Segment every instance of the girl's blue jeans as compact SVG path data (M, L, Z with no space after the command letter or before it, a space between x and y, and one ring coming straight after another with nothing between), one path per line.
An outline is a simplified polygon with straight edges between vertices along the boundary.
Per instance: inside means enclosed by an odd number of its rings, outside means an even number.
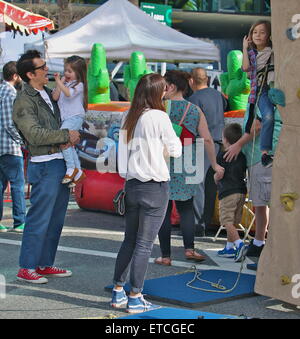
M274 125L274 119L275 107L270 100L268 96L268 91L266 87L265 89L263 89L261 94L258 100L258 107L260 111L262 119L262 127L260 133L260 147L261 151L268 151L272 150L273 137Z
M65 159L67 168L76 168L81 169L80 162L78 155L74 147L70 147L62 151L64 159ZM83 121L84 119L82 115L76 115L64 120L62 123L61 129L78 130L82 127Z

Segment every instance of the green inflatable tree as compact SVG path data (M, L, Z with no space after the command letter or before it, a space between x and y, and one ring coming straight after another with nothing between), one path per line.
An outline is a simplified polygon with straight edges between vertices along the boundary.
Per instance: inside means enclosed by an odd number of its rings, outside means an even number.
M138 51L136 51L131 54L129 65L125 66L124 71L124 83L125 87L129 89L130 97L130 101L132 101L134 94L135 89L138 82L143 75L148 74L153 72L149 69L148 69L146 65L146 61L145 57L143 53Z
M221 74L220 78L221 84L221 88L223 93L228 96L229 106L230 110L239 110L246 109L248 102L248 98L250 91L250 81L247 76L247 73L242 71L241 67L242 63L243 53L238 50L232 50L227 57L227 64L228 72Z
M91 54L91 58L88 67L87 77L88 83L88 103L92 104L101 103L110 103L110 82L108 70L106 64L106 53L104 48L102 44L97 43L93 45Z

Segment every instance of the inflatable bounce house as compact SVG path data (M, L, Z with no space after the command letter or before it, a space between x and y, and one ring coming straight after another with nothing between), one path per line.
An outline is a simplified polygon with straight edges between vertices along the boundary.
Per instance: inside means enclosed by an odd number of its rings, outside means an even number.
M88 110L82 132L83 137L81 142L77 147L79 156L87 177L84 181L76 186L75 193L77 203L81 208L108 212L114 212L113 197L122 187L125 181L118 175L117 166L118 138L121 121L123 113L129 109L131 102L110 102L110 81L106 63L106 53L102 44L94 44L91 54L90 62L88 66ZM221 83L222 91L228 98L230 111L225 112L225 119L228 123L235 121L242 122L246 108L250 85L247 74L241 71L242 57L242 51L234 50L229 53L227 59L228 72L221 75ZM124 84L128 90L130 99L132 100L137 83L142 76L151 72L147 67L145 58L143 53L137 51L132 53L130 60L124 71ZM218 201L216 198L214 212L213 223L219 224ZM179 224L179 218L175 208L172 215L172 224ZM242 222L247 224L247 215Z
M91 54L91 58L88 67L88 110L83 126L81 143L77 147L78 154L83 168L87 177L84 181L76 186L75 192L76 200L79 206L84 209L114 212L113 198L118 191L122 188L124 181L119 175L117 169L117 159L119 130L123 113L128 110L130 106L130 102L110 102L110 81L106 63L106 53L104 47L100 44L94 44ZM132 99L135 88L139 80L143 75L151 72L146 66L146 61L143 53L137 51L132 53L129 64L125 69L125 85L128 89Z
M241 68L242 64L243 53L238 50L232 50L227 57L227 66L228 72L224 73L220 75L221 87L222 93L226 96L228 100L229 108L225 114L225 122L228 123L237 122L242 123L248 101L248 97L250 92L250 81L247 77L247 73L243 72Z

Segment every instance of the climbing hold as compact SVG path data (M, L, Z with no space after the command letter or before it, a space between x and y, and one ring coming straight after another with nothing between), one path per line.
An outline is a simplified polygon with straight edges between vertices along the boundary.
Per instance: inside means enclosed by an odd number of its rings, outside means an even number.
M297 92L297 96L300 100L300 87Z
M283 107L285 107L285 95L283 91L279 89L275 88L271 88L268 93L268 96L271 102L275 105L279 105Z
M281 194L280 196L280 200L285 210L289 212L294 210L295 200L299 199L299 195L296 193L287 193L285 194Z
M294 41L297 39L296 33L294 29L293 28L289 28L288 30L287 28L286 34L289 40Z
M291 283L291 278L286 275L282 275L280 278L281 284L283 285L287 285Z

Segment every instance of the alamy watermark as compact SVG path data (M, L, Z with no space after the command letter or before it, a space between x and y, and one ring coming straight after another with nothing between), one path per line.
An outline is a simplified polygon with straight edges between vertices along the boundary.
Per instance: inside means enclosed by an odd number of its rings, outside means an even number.
M0 299L5 299L6 295L6 280L4 275L0 274Z
M293 14L292 20L291 20L293 24L295 24L290 30L291 35L294 40L300 38L300 14L295 14L294 16Z
M97 171L104 173L114 173L118 172L121 176L125 177L127 172L133 173L135 165L143 169L143 172L149 173L150 176L152 172L154 173L166 166L166 164L170 170L170 164L172 161L173 173L179 174L184 173L186 184L198 184L202 182L204 177L204 139L198 137L195 142L183 147L184 157L173 158L170 160L167 149L164 151L165 159L158 154L163 152L162 147L162 141L158 138L154 138L150 140L136 137L131 140L128 144L119 145L118 150L114 142L108 147L110 148L105 157L103 152L97 159L96 164ZM127 153L128 158L118 163L118 152L122 152L122 155ZM177 146L170 143L164 148L170 148L169 152L172 153L172 148ZM160 159L163 163L159 163ZM129 162L127 163L129 157Z
M292 292L292 297L295 299L299 299L300 297L300 274L297 274L293 275L293 276L291 280L292 283L296 283L295 284L292 289L291 294Z

